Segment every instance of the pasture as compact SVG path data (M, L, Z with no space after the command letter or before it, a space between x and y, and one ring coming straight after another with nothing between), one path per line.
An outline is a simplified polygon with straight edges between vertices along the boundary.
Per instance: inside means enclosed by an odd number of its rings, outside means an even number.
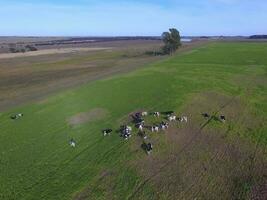
M257 196L263 199L267 181L267 122L267 43L229 42L213 42L201 47L149 64L145 68L124 74L117 75L85 84L75 88L60 92L41 101L30 102L0 113L0 199L16 200L31 199L59 200L70 199L80 200L91 199L249 199ZM142 110L151 112L172 110L179 115L188 115L188 123L173 123L166 132L153 133L147 132L148 138L153 144L153 153L148 156L141 148L143 139L138 136L135 129L131 138L125 142L115 131L109 137L103 137L101 130L105 128L117 129L120 125L129 121L129 114ZM201 115L204 111L216 116L222 114L226 116L226 122L222 123L213 119L204 119ZM22 113L25 115L17 120L9 119L15 113ZM71 148L68 142L72 137L76 142L76 148Z

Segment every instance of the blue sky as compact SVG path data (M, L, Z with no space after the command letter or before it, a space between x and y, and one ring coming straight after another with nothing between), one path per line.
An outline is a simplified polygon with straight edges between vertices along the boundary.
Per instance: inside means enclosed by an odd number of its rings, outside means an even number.
M159 35L164 31L171 27L176 27L184 35L238 35L267 34L267 0L123 0L41 0L0 0L0 35L35 36L116 36L129 35L133 36L144 35Z

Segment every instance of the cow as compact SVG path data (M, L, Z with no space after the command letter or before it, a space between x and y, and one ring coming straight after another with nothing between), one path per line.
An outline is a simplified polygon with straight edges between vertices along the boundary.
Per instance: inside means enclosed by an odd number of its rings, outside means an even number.
M24 114L22 113L17 113L19 114L12 115L10 118L14 120L21 118Z
M141 132L143 130L143 126L144 125L140 124L139 123L138 128Z
M160 112L154 112L153 114L155 117L159 117L160 116Z
M141 111L141 116L143 116L143 117L148 115L148 112L144 111L142 113Z
M152 151L153 149L153 147L151 143L147 143L146 146L146 151L149 156Z
M72 148L73 146L73 149L76 145L76 143L72 138L69 143Z
M220 118L222 122L225 122L226 120L225 116L223 115L221 115Z
M179 116L178 121L182 122L186 122L187 124L188 120L188 117L184 116L181 117L180 118Z
M106 129L102 131L104 136L109 135L111 134L112 130L113 129Z
M124 133L123 136L124 139L127 140L129 140L127 139L131 137L131 134L129 133Z
M131 133L132 129L130 126L124 126L126 125L122 126L121 127L121 135L123 138L127 140L127 139L131 137Z
M205 118L209 118L211 116L207 113L202 113L202 116Z
M159 127L157 126L152 126L151 129L152 132L158 132L159 131Z
M169 122L174 121L176 120L176 116L172 115L168 116L168 121L171 121Z
M160 127L162 130L168 129L169 124L166 122L161 122Z

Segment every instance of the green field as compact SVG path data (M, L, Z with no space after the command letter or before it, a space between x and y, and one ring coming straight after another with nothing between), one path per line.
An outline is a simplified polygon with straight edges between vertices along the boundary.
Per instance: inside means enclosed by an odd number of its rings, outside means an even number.
M101 80L72 89L38 102L19 107L0 114L0 199L14 200L33 199L57 200L72 199L230 199L249 199L257 189L266 183L267 115L267 43L230 43L216 42L169 58L128 74ZM103 128L109 127L116 129L127 120L128 114L137 110L158 111L174 110L179 115L186 114L189 118L189 124L173 125L170 133L147 134L154 145L154 152L148 157L140 147L142 140L135 134L129 141L125 141L116 133L104 138L101 132ZM68 119L82 112L89 112L94 109L101 110L102 114L97 112L86 122L73 126L68 123ZM208 124L201 116L202 112L226 115L227 119L225 125L213 119ZM25 116L15 121L10 119L10 115L22 112ZM68 142L73 137L77 142L77 147L71 148Z

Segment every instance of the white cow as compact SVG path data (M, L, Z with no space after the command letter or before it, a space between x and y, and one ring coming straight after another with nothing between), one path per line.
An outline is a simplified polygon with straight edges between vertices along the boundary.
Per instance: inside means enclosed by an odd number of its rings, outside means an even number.
M149 113L145 111L140 114L143 116L147 116L148 114Z
M181 122L186 122L187 124L188 120L188 117L186 116L182 116L180 119Z
M176 120L176 116L172 115L174 116L168 116L168 121L171 121L169 122L174 121Z

